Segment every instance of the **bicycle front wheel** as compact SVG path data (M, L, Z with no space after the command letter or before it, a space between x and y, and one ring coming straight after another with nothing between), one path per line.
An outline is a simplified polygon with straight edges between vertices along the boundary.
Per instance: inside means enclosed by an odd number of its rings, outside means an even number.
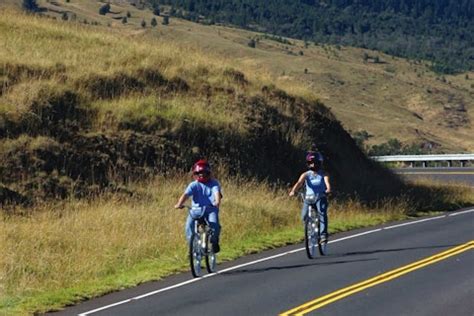
M193 233L190 240L189 245L189 254L190 266L192 274L195 277L200 277L202 272L201 271L201 266L202 254L199 234Z
M317 230L316 222L312 220L313 219L309 216L308 216L305 221L305 245L307 257L310 259L314 259L316 256L316 250L317 244L316 235L317 233L316 228Z
M217 259L215 254L213 248L211 241L211 235L207 233L206 238L206 245L205 254L206 254L205 258L206 266L208 273L212 273L216 272Z

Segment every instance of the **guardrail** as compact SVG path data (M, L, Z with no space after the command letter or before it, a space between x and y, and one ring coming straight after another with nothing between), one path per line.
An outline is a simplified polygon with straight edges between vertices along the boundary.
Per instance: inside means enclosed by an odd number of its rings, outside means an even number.
M442 154L438 155L403 155L381 156L373 156L369 158L379 162L408 162L412 168L415 162L421 162L423 167L426 167L427 162L439 161L443 161L447 162L448 167L451 167L453 161L459 161L461 166L464 167L465 163L469 161L474 161L474 154Z

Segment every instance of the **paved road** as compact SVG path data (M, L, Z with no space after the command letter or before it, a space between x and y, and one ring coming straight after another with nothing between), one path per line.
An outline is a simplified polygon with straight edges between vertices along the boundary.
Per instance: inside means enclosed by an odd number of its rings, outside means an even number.
M399 174L408 179L412 179L427 178L440 182L445 183L449 182L452 183L461 183L470 185L474 187L474 168L404 168L402 169L394 169L395 172Z
M336 315L474 315L474 209L461 212L392 224L374 228L333 235L329 244L330 256L308 260L301 245L294 245L250 256L219 266L219 273L200 279L192 279L188 273L171 277L163 281L149 283L133 289L115 293L78 305L56 315L197 315L277 315L301 306L303 314Z

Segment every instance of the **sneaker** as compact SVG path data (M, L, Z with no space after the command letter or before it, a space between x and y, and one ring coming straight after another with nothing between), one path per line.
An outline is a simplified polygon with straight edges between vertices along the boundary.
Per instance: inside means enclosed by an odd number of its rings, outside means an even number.
M214 253L218 253L220 251L220 247L218 243L214 243L213 246L213 251Z

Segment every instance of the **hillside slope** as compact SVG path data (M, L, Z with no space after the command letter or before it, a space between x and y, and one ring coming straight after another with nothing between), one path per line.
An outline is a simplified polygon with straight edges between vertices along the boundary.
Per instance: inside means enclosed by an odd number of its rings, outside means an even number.
M43 8L49 9L43 13L60 19L65 12L77 21L109 25L109 31L155 37L160 41L182 43L221 59L245 72L247 77L262 77L279 87L296 94L313 95L329 107L346 129L353 134L366 131L370 137L366 141L368 145L380 144L394 137L406 144L415 144L424 148L432 148L437 152L474 151L474 142L470 136L474 133L474 72L450 76L442 76L432 72L427 62L400 59L373 51L340 46L316 45L294 40L215 25L209 26L171 18L169 25L162 25L163 17L168 14L169 7L162 7L157 28L149 27L154 14L149 10L143 10L124 1L112 1L111 13L104 16L97 14L102 3L92 0L77 3L63 3L39 1ZM125 25L120 21L128 12L130 16ZM256 48L247 46L252 39L256 41ZM142 20L148 24L144 29L140 25Z
M5 48L0 55L2 90L0 98L0 174L3 198L29 201L54 197L83 196L105 189L116 190L131 180L139 180L148 175L186 170L198 156L209 157L222 171L230 174L286 182L294 180L296 170L300 170L305 150L315 141L323 143L322 149L327 159L328 167L340 192L350 193L357 189L363 196L383 195L397 187L398 180L368 161L331 113L318 100L301 94L285 92L264 79L237 70L215 56L203 54L192 47L129 30L125 32L104 27L65 23L44 18L1 10L0 43Z

